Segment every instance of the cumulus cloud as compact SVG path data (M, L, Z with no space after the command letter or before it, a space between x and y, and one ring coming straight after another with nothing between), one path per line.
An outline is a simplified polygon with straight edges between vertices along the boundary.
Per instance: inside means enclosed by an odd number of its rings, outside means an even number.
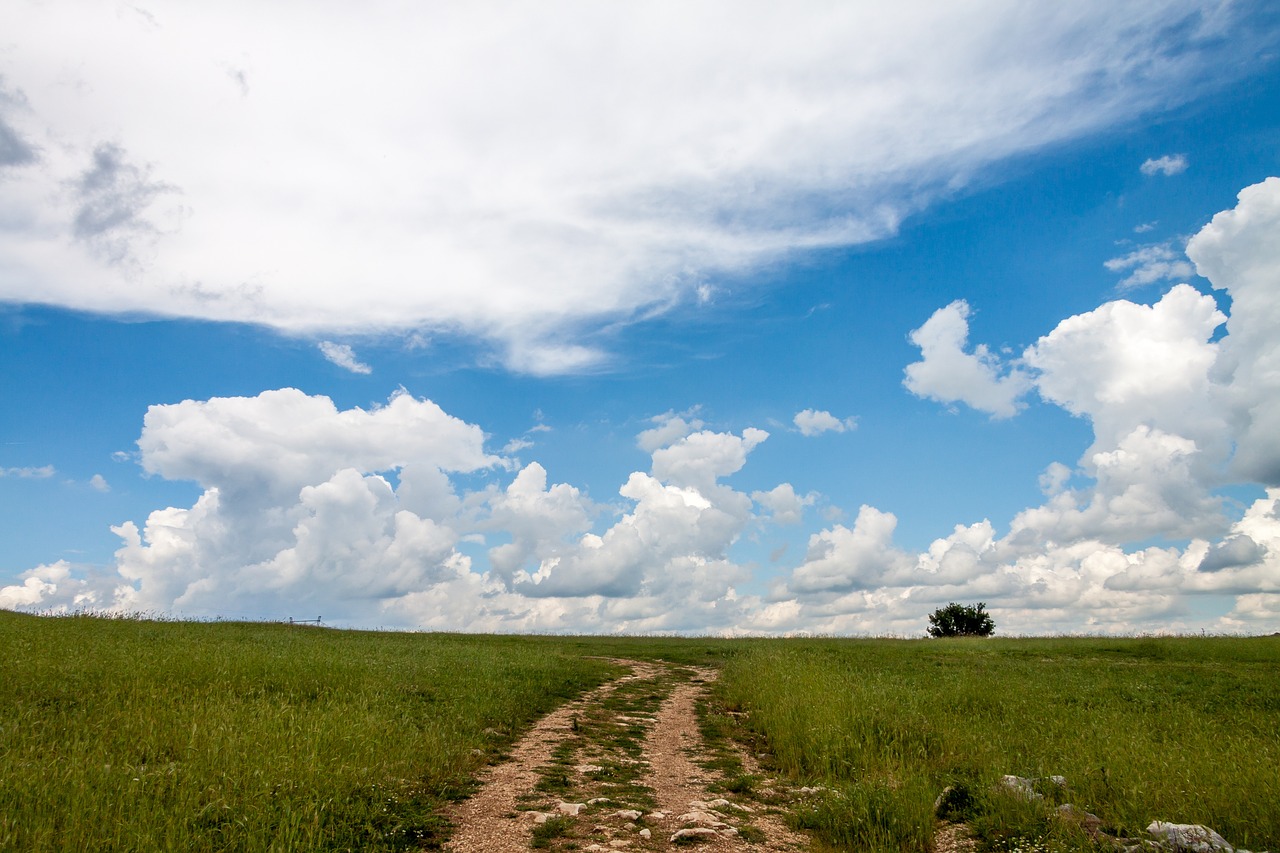
M794 415L793 422L802 435L809 437L818 435L824 432L831 431L841 433L857 428L857 419L853 417L842 419L837 418L827 411L821 410L805 409Z
M600 327L706 301L717 278L736 276L794 252L860 243L892 234L903 217L1006 159L1083 136L1227 82L1250 51L1251 30L1231 6L1176 0L1154 3L1024 7L1007 0L934 5L777 7L714 1L696 6L638 4L608 11L577 3L401 7L387 2L311 10L306 28L242 2L168 8L162 26L66 1L3 5L0 30L24 34L6 51L6 86L25 95L25 108L0 112L0 155L7 159L0 300L244 322L320 337L356 332L459 332L488 342L509 368L541 375L599 369L610 355L585 336Z
M817 499L817 494L811 493L802 496L796 493L791 483L783 483L768 491L754 491L751 496L754 501L768 510L771 518L776 524L793 525L802 523L804 509L813 506Z
M1033 371L1035 389L1042 398L1092 422L1096 438L1093 451L1114 449L1141 424L1194 440L1201 451L1210 452L1218 462L1226 451L1224 422L1211 398L1213 391L1210 373L1219 354L1219 345L1211 341L1215 331L1226 319L1212 298L1187 285L1177 285L1151 306L1119 300L1067 319L1025 351L1022 361Z
M61 592L64 597L74 602L77 597L61 587L76 585L70 565L63 560L56 563L39 566L23 573L20 577L21 583L0 587L0 608L13 609L36 607L42 605L51 597Z
M689 412L678 415L673 412L668 412L650 419L656 426L641 432L637 437L637 445L643 450L650 453L670 445L703 427L704 423Z
M1187 251L1199 273L1231 298L1231 313L1211 375L1219 390L1213 401L1227 411L1229 434L1236 445L1231 474L1232 478L1280 486L1280 445L1275 438L1280 432L1280 373L1274 366L1280 362L1280 300L1276 286L1280 270L1280 178L1273 177L1241 190L1236 208L1218 213L1188 244Z
M1181 251L1176 251L1170 243L1145 245L1125 255L1104 262L1105 269L1118 273L1128 271L1127 275L1120 283L1121 289L1128 289L1158 282L1181 279L1185 280L1196 273Z
M346 344L339 344L328 341L322 341L317 344L318 349L327 360L336 365L353 373L366 375L372 373L372 367L359 361L351 346Z
M194 481L206 489L220 489L242 500L295 496L302 487L321 483L345 467L371 473L428 465L451 473L476 471L496 465L500 460L484 451L484 435L480 428L448 415L437 405L402 392L393 395L386 405L368 411L357 408L339 411L329 398L286 388L250 397L231 397L153 406L146 413L138 446L144 471L170 479Z
M684 437L668 446L655 450L652 455L652 473L660 480L682 487L691 488L706 496L712 494L716 488L716 481L738 471L745 465L748 453L770 436L767 431L748 427L740 436L704 430Z
M1017 359L1025 387L1091 425L1094 440L1074 463L1052 462L1040 478L1045 497L1000 526L986 518L961 522L918 553L896 543L897 514L865 504L851 525L833 521L810 535L803 555L770 580L736 556L745 536L765 524L801 523L816 499L786 482L769 490L741 491L735 479L769 435L762 430L716 431L688 413L659 415L636 440L649 454L649 471L632 471L608 504L552 477L540 462L519 466L486 450L484 431L402 391L372 410L336 408L331 400L290 389L152 407L145 416L136 458L148 474L198 483L201 496L189 507L167 507L113 528L122 543L110 567L91 568L57 562L32 568L0 590L0 606L30 609L110 607L184 613L277 616L299 607L337 622L476 630L854 632L919 634L926 614L948 600L984 600L1004 632L1273 631L1280 627L1280 411L1277 272L1280 268L1280 178L1242 190L1236 207L1215 217L1188 245L1198 270L1229 298L1229 318L1211 297L1179 284L1149 306L1119 299L1061 321ZM926 359L970 361L959 382L969 396L1010 376L967 346L967 306L952 303L920 341ZM1254 483L1267 488L1241 512L1223 501L1219 486ZM1221 618L1197 615L1200 596L1235 605ZM5 476L52 476L51 468L1 469Z
M860 508L852 530L840 524L811 536L808 549L803 561L794 571L789 581L790 590L801 593L828 592L845 592L856 589L866 590L882 586L886 576L903 571L911 562L911 556L893 546L892 537L897 524L896 516L865 505Z
M111 487L105 478L100 474L94 474L88 483L91 488L97 491L105 493L110 491Z
M605 509L573 485L549 483L547 471L537 462L522 467L507 484L459 494L451 475L500 470L502 460L485 452L480 429L451 417L433 403L398 392L382 408L337 410L329 399L282 388L250 398L218 398L150 408L138 444L143 469L169 479L194 479L204 490L192 506L156 509L140 525L128 520L112 528L122 542L109 571L85 572L62 562L30 570L0 592L0 606L34 609L114 608L202 615L233 614L275 616L300 609L325 614L326 621L495 630L690 630L734 626L751 602L734 591L750 574L727 553L752 519L752 498L718 481L738 471L767 433L749 428L739 435L702 430L654 451L653 474L634 472L618 492L627 507L598 533L595 523ZM481 567L464 552L467 543L488 544ZM810 500L792 496L797 507Z
M822 631L863 630L909 624L909 613L927 612L930 603L966 597L992 602L1002 627L1014 631L1131 631L1141 624L1160 630L1184 630L1199 623L1188 602L1195 595L1235 596L1235 609L1209 626L1219 630L1253 630L1276 623L1280 570L1280 489L1272 488L1233 523L1214 488L1229 482L1276 484L1279 424L1275 417L1280 387L1269 365L1280 361L1274 330L1280 327L1280 301L1273 286L1280 272L1280 178L1242 190L1237 208L1219 214L1188 245L1198 271L1232 299L1228 318L1213 299L1184 284L1176 286L1151 306L1118 300L1065 320L1024 352L1019 362L1039 397L1089 421L1095 438L1074 468L1055 461L1040 478L1046 501L1017 514L1002 537L989 521L959 526L919 555L902 557L893 544L887 518L857 537L839 524L813 537L809 555L759 623ZM951 331L948 353L963 355L965 313L940 311ZM1132 548L1132 543L1153 539L1186 543ZM959 394L936 395L947 402Z
M1149 158L1141 164L1140 170L1143 175L1150 176L1158 175L1173 176L1184 172L1188 166L1187 158L1182 153L1172 155L1164 155L1158 158Z
M1029 378L1019 367L1008 367L984 345L980 344L966 352L969 330L968 321L971 311L967 301L956 300L933 314L921 327L911 332L909 338L921 350L922 360L906 366L904 384L913 394L948 404L962 402L997 419L1011 417L1022 408L1021 397L1032 387Z

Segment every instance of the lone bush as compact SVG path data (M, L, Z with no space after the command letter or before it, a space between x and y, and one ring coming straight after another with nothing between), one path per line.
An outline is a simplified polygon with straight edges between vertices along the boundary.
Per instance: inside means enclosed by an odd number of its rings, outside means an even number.
M985 612L985 603L980 602L973 606L962 605L953 602L931 614L928 618L930 624L927 630L929 635L936 638L941 637L973 636L986 637L994 633L995 625L990 615Z

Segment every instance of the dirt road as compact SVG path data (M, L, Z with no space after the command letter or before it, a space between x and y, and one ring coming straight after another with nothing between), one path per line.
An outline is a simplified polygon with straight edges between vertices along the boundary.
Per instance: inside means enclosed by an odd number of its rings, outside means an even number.
M451 811L455 832L444 848L451 853L513 853L533 848L551 850L661 850L693 844L709 851L795 851L808 849L808 840L787 827L767 797L744 795L754 778L742 775L742 756L729 744L706 745L697 722L697 704L715 675L715 671L650 662L616 661L631 672L544 717L512 750L509 760L486 771L479 792Z

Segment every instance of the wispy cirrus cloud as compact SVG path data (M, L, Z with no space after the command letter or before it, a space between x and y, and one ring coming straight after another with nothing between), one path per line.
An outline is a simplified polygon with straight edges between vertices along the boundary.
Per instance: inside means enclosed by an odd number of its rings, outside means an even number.
M368 375L372 373L372 368L358 359L352 347L346 344L340 344L329 341L321 341L316 345L326 360L352 373Z
M1168 177L1182 173L1187 169L1189 164L1185 155L1175 154L1148 159L1141 164L1140 170L1143 175L1150 176L1160 175Z
M55 475L56 471L53 465L46 465L37 467L0 467L0 477L11 477L25 479L46 479Z
M1119 285L1121 289L1129 289L1168 280L1185 280L1195 275L1195 270L1182 251L1174 247L1172 242L1142 245L1127 254L1104 261L1104 267L1114 273L1128 273Z
M574 373L607 367L610 353L591 333L606 324L706 305L718 277L740 276L795 252L864 242L893 234L902 218L990 170L1006 158L1090 134L1225 82L1221 51L1247 57L1249 33L1228 2L1086 3L1028 9L1009 0L972 0L954 4L806 4L785 10L762 3L643 4L605 11L579 2L402 7L384 2L309 10L307 26L243 3L155 7L151 19L68 2L4 5L0 30L20 34L6 54L6 86L24 96L22 109L0 101L0 143L13 163L0 214L9 225L0 238L0 299L94 310L250 322L319 338L348 333L458 333L485 342L509 369L536 374Z

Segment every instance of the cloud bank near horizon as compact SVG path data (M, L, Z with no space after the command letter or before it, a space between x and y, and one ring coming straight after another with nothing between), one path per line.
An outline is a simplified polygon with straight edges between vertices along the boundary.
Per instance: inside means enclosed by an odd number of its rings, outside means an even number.
M512 460L486 450L483 430L403 392L374 410L338 410L330 400L292 389L150 407L138 442L140 463L150 474L198 482L203 494L191 507L158 509L140 526L128 521L114 528L122 543L112 566L90 571L61 562L36 567L0 592L0 606L32 610L106 608L206 615L314 610L341 624L494 631L783 633L804 631L919 634L925 614L949 600L985 600L1004 632L1123 632L1201 627L1236 632L1274 625L1280 610L1280 378L1271 366L1280 361L1280 240L1280 177L1241 190L1238 206L1215 216L1186 246L1195 268L1231 301L1229 315L1210 296L1179 283L1150 306L1119 299L1063 320L1008 365L988 349L968 351L966 312L949 304L914 333L928 370L907 370L908 386L916 394L1009 417L1030 393L1091 423L1094 440L1077 461L1053 463L1041 477L1045 500L1016 514L1002 535L989 519L960 524L917 554L894 543L895 514L863 505L850 526L836 523L810 534L806 553L762 591L746 593L757 567L734 559L734 547L745 536L803 522L816 499L788 482L748 495L730 482L770 434L748 426L739 433L711 429L690 413L661 415L637 439L652 461L649 470L632 472L611 504L601 504L571 484L555 483L537 461L521 466L504 486L465 489L468 475L514 469ZM1219 489L1230 484L1261 484L1265 496L1234 512ZM1232 598L1230 613L1207 618L1196 614L1194 601L1207 595ZM1015 368L1021 377L1016 396L1001 385Z
M1140 4L1089 2L1029 9L1005 0L972 0L943 7L909 1L887 8L845 4L656 3L606 9L587 3L515 5L313 7L151 4L146 12L129 6L12 3L0 10L0 29L25 34L0 59L0 301L255 323L319 339L380 333L455 332L486 342L508 368L537 375L596 369L610 358L601 327L670 310L698 310L707 293L793 252L866 242L893 234L903 217L987 174L994 165L1195 97L1251 52L1233 4L1173 0ZM1166 156L1151 167L1171 175L1179 165ZM352 370L359 362L334 350L325 354Z

